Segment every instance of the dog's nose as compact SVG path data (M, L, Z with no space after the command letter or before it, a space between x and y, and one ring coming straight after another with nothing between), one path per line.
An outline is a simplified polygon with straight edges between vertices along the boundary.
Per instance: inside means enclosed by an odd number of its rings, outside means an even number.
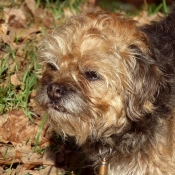
M61 84L56 83L52 83L48 85L47 90L48 97L53 100L57 100L60 99L64 94L65 96L65 94L67 90L65 86Z

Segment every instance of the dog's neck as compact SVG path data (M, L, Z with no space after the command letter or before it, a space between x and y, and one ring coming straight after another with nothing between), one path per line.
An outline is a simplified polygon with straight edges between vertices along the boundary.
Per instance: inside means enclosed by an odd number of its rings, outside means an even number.
M101 156L102 154L104 158L106 158L110 157L109 159L109 162L111 157L115 157L115 156L120 157L132 156L134 154L140 151L140 148L146 145L148 141L149 140L154 138L154 129L147 126L146 130L145 127L141 129L140 127L139 129L135 123L132 123L130 127L128 128L121 134L120 135L114 134L108 137L103 137L99 139L95 139L93 140L89 139L83 146L84 150L87 155L91 155L92 153L92 160L95 160L95 166L97 163L98 165L101 160ZM112 156L109 156L109 150L112 150L111 155ZM99 155L99 150L101 150L101 152ZM98 158L98 162L97 160Z

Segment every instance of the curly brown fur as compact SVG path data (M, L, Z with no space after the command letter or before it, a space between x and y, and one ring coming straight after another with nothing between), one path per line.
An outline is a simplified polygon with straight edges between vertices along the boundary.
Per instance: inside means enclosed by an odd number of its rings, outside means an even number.
M175 175L175 88L175 17L175 7L170 14L163 20L147 26L137 27L134 21L116 13L112 14L107 12L87 13L72 17L63 25L55 29L53 33L46 36L39 51L39 56L42 60L44 64L43 72L37 97L37 102L48 111L53 128L64 137L71 136L75 137L77 144L81 146L95 165L99 164L99 149L102 149L102 155L107 156L110 148L113 148L108 174L112 175Z

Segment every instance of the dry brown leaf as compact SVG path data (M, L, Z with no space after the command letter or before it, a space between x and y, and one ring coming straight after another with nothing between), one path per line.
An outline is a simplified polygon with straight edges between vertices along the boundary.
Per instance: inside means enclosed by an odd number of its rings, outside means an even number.
M49 28L53 27L54 20L52 15L47 11L46 12L46 13L42 20L42 24L43 23L45 27Z
M15 146L15 147L7 145L2 145L0 148L0 165L4 164L9 165L11 165L13 161L13 163L18 163L23 164L23 169L31 169L39 165L42 165L42 155L38 153L34 153L31 146L19 144L20 145Z
M16 86L21 85L22 82L20 81L18 76L16 72L15 74L11 75L10 80L12 85Z
M145 10L141 12L139 16L135 16L133 19L139 22L138 26L139 25L150 24L152 20L153 21L158 21L163 18L164 15L163 14L159 12L155 14L151 15L148 14L148 11L145 11Z
M29 145L23 144L19 144L14 147L14 148L16 152L21 152L23 154L28 154L32 152L33 152L32 147Z
M4 164L2 163L7 164L11 164L12 161L15 156L16 152L15 148L11 145L4 144L0 146L0 164Z
M2 32L1 34L1 38L3 42L9 45L13 48L16 48L16 45L13 40L14 40L14 37L11 37L8 33L9 29L8 31L8 25L6 24L1 24L1 28Z
M29 152L31 153L23 153L23 155L21 159L23 163L27 165L27 166L36 165L41 165L42 163L42 155L41 155L37 153ZM31 168L26 168L29 169Z
M34 17L36 10L36 4L35 0L25 0L25 2L28 8L31 12Z
M7 34L7 29L8 31L7 26L6 24L5 24L1 24L1 36L3 34Z
M18 175L25 175L29 174L34 175L43 175L39 172L41 171L33 170L24 170L26 171L19 172Z
M54 166L48 166L44 169L40 170L40 174L41 173L40 175L48 175L48 174L53 175L60 175L65 174L65 170L58 168L57 168Z
M88 0L88 4L89 3L93 5L95 5L96 1L97 0Z
M33 20L26 17L30 13L32 13L34 15L36 8L36 4L34 0L26 0L25 4L30 11L28 13L22 5L21 8L17 9L18 8L4 8L4 13L5 19L4 23L0 24L0 40L1 40L8 45L14 50L21 48L24 48L26 44L26 40L24 39L31 40L36 39L36 33L38 33L42 30L39 24L36 25L36 23L29 28L27 28L28 24L32 22L29 20ZM16 45L16 41L19 42L20 40L20 45L18 42ZM25 42L21 42L25 40Z
M18 110L14 110L7 114L6 114L8 117L7 121L1 126L0 131L1 135L0 136L0 141L4 143L6 143L10 142L14 145L16 145L20 143L24 143L30 140L30 141L34 139L37 128L37 125L30 123L28 118L26 117L24 113ZM0 121L2 117L3 118L2 116L0 119Z
M15 171L19 173L16 174L21 175L29 174L36 175L61 175L65 174L65 171L62 169L57 168L53 166L44 166L43 169L38 170L40 171L36 170L21 170L20 168L20 171Z
M32 26L32 27L25 29L21 29L15 30L16 36L21 36L19 37L23 39L27 39L31 40L36 38L36 33L38 33L42 30L41 27L39 27L35 25Z
M6 22L7 20L6 24L10 24L8 25L15 27L15 28L19 28L23 27L22 28L27 26L27 22L26 24L27 20L26 17L24 13L21 9L11 8L4 8L5 15L6 17Z
M2 115L4 116L0 116L0 129L2 127L4 123L6 123L8 119L8 115Z
M0 166L0 174L3 175L4 171L3 167Z

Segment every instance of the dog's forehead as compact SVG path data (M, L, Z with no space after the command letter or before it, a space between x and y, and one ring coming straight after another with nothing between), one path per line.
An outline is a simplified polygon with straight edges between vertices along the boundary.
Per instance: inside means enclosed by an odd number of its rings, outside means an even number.
M137 28L132 20L125 19L119 15L113 15L106 13L100 14L90 15L86 14L71 18L67 23L57 28L54 33L50 35L45 39L43 43L44 47L41 51L40 57L49 62L54 62L59 66L64 62L70 65L74 65L79 64L79 62L87 59L87 55L91 55L88 59L93 60L95 59L96 55L110 55L113 51L119 55L128 55L124 53L126 53L128 48L131 44L136 45L141 45L144 36ZM99 56L99 58L104 58ZM101 59L99 59L100 63Z

